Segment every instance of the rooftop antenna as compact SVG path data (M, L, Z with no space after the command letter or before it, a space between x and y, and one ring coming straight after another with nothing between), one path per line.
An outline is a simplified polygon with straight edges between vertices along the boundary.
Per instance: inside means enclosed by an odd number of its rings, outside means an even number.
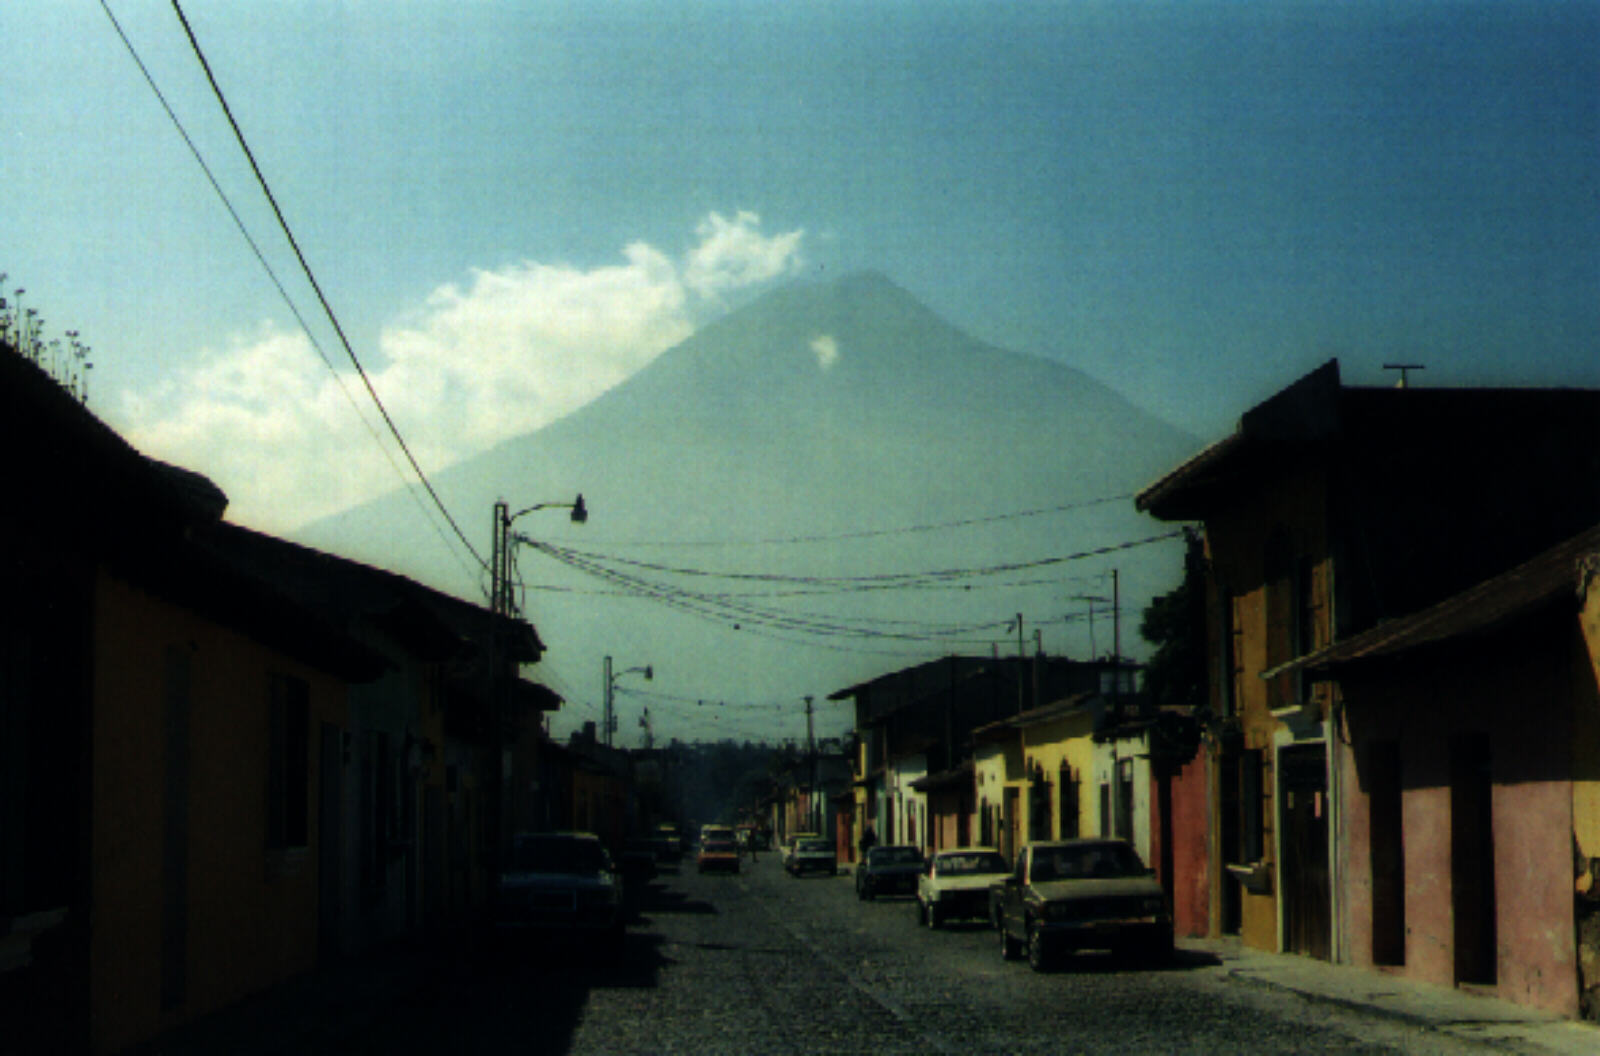
M1414 370L1419 371L1425 369L1425 365L1416 363L1384 363L1382 369L1400 371L1400 377L1395 388L1404 389L1409 388L1409 372Z

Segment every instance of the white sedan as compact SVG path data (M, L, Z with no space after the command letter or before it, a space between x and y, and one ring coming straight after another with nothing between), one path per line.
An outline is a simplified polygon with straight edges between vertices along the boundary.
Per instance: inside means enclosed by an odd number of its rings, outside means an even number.
M932 928L939 928L945 921L962 918L988 919L990 911L990 894L992 886L1008 872L1006 860L995 848L966 847L939 851L931 857L917 884L917 909L919 921Z

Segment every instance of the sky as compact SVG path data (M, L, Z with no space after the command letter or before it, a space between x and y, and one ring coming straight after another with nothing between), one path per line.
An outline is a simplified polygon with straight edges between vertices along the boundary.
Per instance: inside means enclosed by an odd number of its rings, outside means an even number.
M1385 362L1425 363L1415 384L1600 386L1600 2L880 3L182 0L182 10L341 329L418 459L430 473L578 408L730 308L781 282L876 269L978 339L1071 364L1205 441L1227 433L1242 411L1333 355L1351 384L1390 384ZM40 313L47 336L74 329L93 350L89 406L148 454L206 472L230 495L232 519L278 533L400 484L397 456L243 157L172 4L147 0L10 0L1 7L0 294Z

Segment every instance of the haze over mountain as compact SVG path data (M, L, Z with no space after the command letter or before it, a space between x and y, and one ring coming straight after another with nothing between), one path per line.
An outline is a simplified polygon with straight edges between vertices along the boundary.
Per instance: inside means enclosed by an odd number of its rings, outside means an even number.
M1180 546L1170 541L1088 560L1047 560L1156 535L1168 529L1134 512L1126 496L1196 450L1199 443L1070 366L985 345L956 330L886 278L868 273L783 287L713 322L601 397L565 418L433 475L435 487L486 556L494 501L504 497L514 509L584 496L592 519L578 527L553 510L527 513L515 528L536 540L645 563L608 567L652 586L625 588L577 573L537 549L519 548L521 579L531 586L523 604L551 651L533 673L570 698L556 729L598 717L603 655L613 655L618 669L653 664L656 680L619 679L619 743L637 743L636 718L648 704L656 737L796 737L805 733L800 702L896 667L945 654L1017 650L1014 615L1021 611L1029 650L1039 626L1047 653L1090 654L1087 595L1110 596L1109 568L1121 569L1124 653L1138 653L1136 618L1150 596L1175 586ZM302 542L397 570L466 598L483 597L483 577L450 552L407 494L399 491L297 531ZM938 577L913 589L877 578L823 583L821 577L870 577L1000 565L1027 565L1004 574ZM1096 604L1095 650L1110 650L1109 604ZM834 733L849 722L837 707L822 713L820 732ZM670 572L662 568L741 573L742 580ZM968 627L949 639L930 640L934 625Z

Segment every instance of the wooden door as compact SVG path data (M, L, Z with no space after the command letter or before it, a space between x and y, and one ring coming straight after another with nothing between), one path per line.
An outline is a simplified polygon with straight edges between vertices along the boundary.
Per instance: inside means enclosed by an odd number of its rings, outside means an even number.
M1329 837L1326 756L1325 746L1321 742L1284 749L1279 756L1279 779L1281 851L1280 874L1285 950L1323 959L1331 957L1331 899L1328 842Z

